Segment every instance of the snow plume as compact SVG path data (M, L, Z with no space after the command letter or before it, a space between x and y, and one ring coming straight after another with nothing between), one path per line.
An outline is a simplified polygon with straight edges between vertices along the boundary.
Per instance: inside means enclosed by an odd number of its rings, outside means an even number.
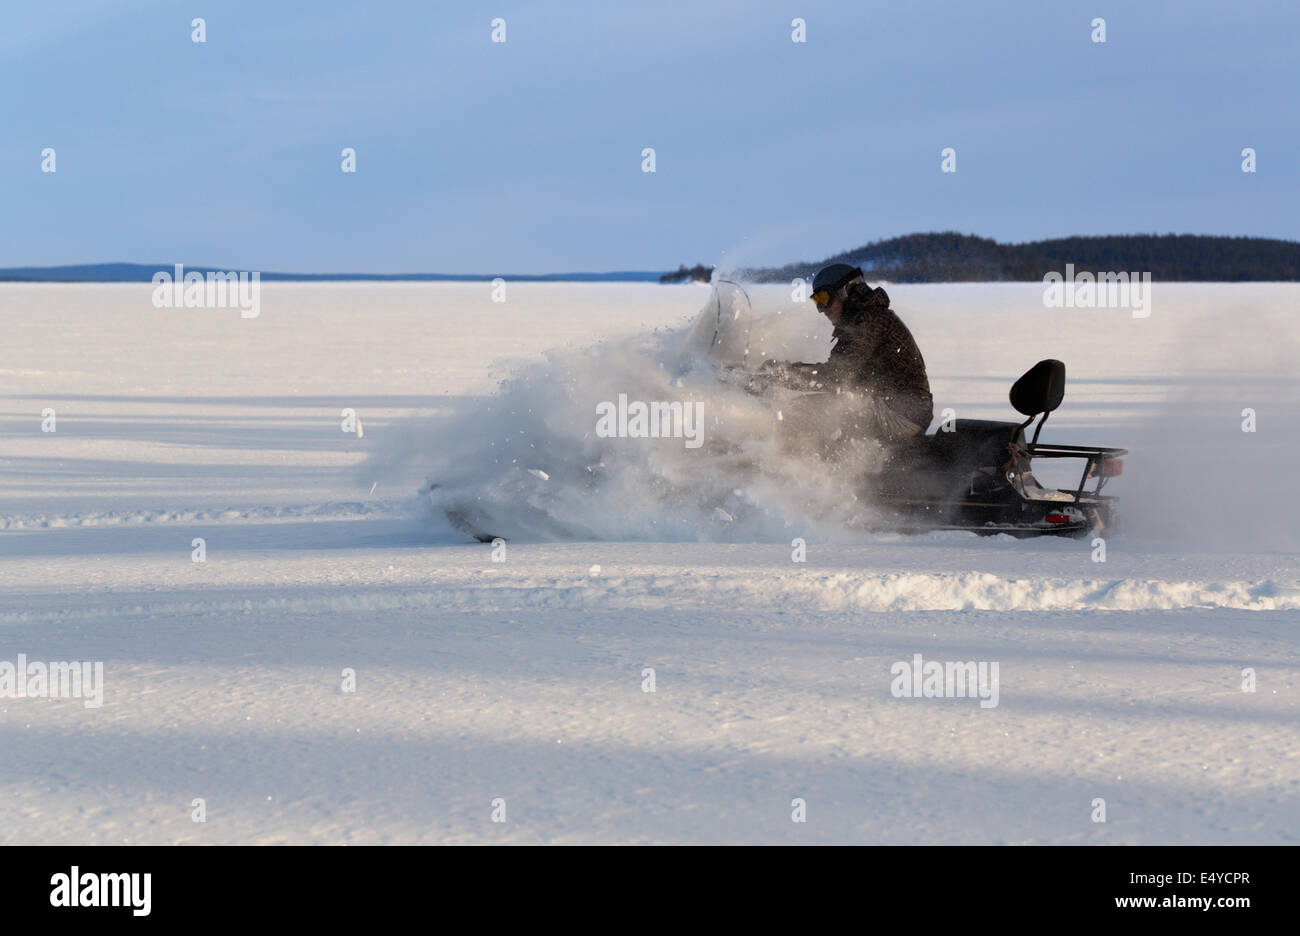
M1242 379L1193 388L1164 404L1156 416L1135 433L1130 455L1125 457L1125 476L1116 480L1116 493L1121 493L1121 531L1136 541L1188 551L1294 552L1300 545L1300 507L1292 489L1296 455L1295 440L1300 432L1300 402L1288 381Z
M807 307L788 305L757 315L728 359L736 368L720 371L695 340L701 330L671 330L576 351L553 352L540 362L519 368L490 398L462 399L434 418L410 426L366 468L368 478L435 487L419 495L432 523L446 526L448 510L483 533L524 540L576 538L664 541L826 541L847 536L845 529L867 509L855 497L853 480L877 465L880 449L869 444L827 463L814 454L838 417L831 397L756 396L742 386L760 358L822 360L829 348L829 328Z
M1293 319L1293 305L1277 301L1274 287L1251 283L1233 291L1234 308L1222 309L1223 297L1204 298L1171 291L1182 310L1160 352L1167 366L1183 372L1171 380L1176 390L1131 437L1124 477L1117 479L1115 492L1121 496L1121 529L1135 540L1187 552L1294 553L1300 546L1300 502L1295 495L1296 438L1300 438L1300 396L1293 363L1300 347Z

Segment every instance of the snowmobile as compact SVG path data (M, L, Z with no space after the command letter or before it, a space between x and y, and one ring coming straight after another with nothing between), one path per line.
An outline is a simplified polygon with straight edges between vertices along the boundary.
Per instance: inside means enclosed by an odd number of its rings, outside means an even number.
M942 423L935 432L883 448L883 459L855 485L865 514L851 525L869 530L912 533L936 530L965 530L984 535L1040 536L1079 536L1116 527L1116 498L1100 493L1110 478L1121 475L1125 449L1042 443L1038 440L1048 416L1060 406L1064 397L1065 365L1057 359L1040 360L1013 384L1008 398L1024 421L955 419ZM773 345L770 322L755 323L748 291L739 282L717 281L684 346L682 372L706 362L721 383L739 384L754 393L765 393L758 350ZM497 538L590 539L594 535L558 520L528 500L529 475L550 481L546 470L531 468L518 474L520 487L499 504L480 498L448 497L437 483L430 483L425 492L431 505L457 529L485 543ZM1070 489L1045 488L1033 475L1034 460L1078 459L1083 465L1078 485ZM827 390L795 393L803 398L827 394ZM1026 430L1036 421L1031 440L1026 441ZM600 483L593 474L584 483Z

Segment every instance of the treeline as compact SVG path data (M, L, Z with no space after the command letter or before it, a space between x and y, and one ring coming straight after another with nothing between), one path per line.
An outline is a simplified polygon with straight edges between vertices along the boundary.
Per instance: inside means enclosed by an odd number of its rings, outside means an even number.
M1149 272L1155 281L1300 281L1300 242L1262 238L1189 235L1141 235L1082 236L1005 245L988 238L949 232L914 234L874 242L820 261L744 271L747 278L762 282L788 282L797 277L809 278L825 264L841 262L861 267L870 277L897 282L1040 281L1048 271L1065 272L1066 264L1073 264L1075 272Z
M678 270L665 273L659 277L659 283L710 282L713 268L701 264L689 268L684 265L679 266Z

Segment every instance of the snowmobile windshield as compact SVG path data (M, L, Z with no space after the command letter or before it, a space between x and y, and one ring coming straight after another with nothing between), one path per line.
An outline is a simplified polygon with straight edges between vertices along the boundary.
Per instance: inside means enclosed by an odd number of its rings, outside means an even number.
M832 338L832 327L811 303L794 293L784 284L757 284L720 280L715 283L684 344L679 373L687 371L696 363L706 362L710 367L758 371L766 360L817 362L827 360Z
M753 319L752 305L747 289L734 281L721 280L714 284L709 299L699 314L684 346L684 357L704 357L719 366L743 366L747 363Z

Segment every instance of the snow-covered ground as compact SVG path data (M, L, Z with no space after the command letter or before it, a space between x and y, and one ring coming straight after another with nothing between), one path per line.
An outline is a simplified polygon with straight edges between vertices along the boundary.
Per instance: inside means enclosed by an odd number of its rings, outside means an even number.
M466 485L501 461L477 459L518 425L545 464L594 413L562 411L585 394L654 383L654 348L672 348L708 295L704 286L510 284L507 302L493 303L490 284L264 284L258 319L231 309L154 309L148 285L3 285L0 300L0 661L103 661L103 702L0 697L0 843L983 842L1131 843L1296 842L1300 832L1300 509L1292 489L1300 427L1296 285L1157 285L1149 319L1121 310L1045 309L1036 285L888 287L927 358L937 405L963 417L1010 418L1009 383L1038 358L1059 357L1070 367L1066 399L1043 439L1131 448L1113 492L1123 497L1124 530L1108 539L1103 563L1089 541L1025 541L950 533L912 537L838 533L826 519L804 522L778 482L743 490L755 517L726 520L689 502L658 503L641 490L656 472L689 479L689 453L631 457L581 519L609 540L507 543L504 558L419 513L415 491L429 462L459 469ZM894 697L891 665L924 660L998 663L998 700ZM809 309L785 311L809 345L825 344L825 325ZM364 434L342 432L343 409L356 410ZM806 562L792 562L793 538L807 540ZM1254 409L1257 432L1242 432L1244 409ZM788 485L816 499L797 472Z

